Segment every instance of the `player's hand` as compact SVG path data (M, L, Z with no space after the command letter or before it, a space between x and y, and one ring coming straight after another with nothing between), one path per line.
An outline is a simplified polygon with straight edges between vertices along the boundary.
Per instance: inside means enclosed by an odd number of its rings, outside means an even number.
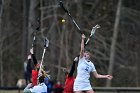
M108 75L106 75L106 78L111 80L113 77L114 76Z
M78 57L75 57L74 61L77 62L78 61Z
M86 37L83 33L82 35L82 39L85 39Z
M28 55L28 60L31 59L31 55Z
M32 47L30 50L31 55L32 54L34 54L33 49Z
M34 86L32 85L34 84L30 83L26 86L26 88L30 88Z

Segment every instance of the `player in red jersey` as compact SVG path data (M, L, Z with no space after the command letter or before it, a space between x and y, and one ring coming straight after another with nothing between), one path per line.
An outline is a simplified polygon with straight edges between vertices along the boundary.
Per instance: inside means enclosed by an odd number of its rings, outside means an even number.
M31 57L33 60L32 72L31 70L32 74L32 82L33 86L37 85L38 71L39 73L40 64L38 63L36 58L34 54L33 47L31 50L30 48ZM31 66L32 63L30 62L30 63L26 65ZM30 59L29 58L29 60L30 60Z
M70 70L68 69L66 72L66 78L64 90L64 93L74 93L73 88L74 81L75 77L73 76L75 69L75 65L78 60L78 58L77 56L74 60Z

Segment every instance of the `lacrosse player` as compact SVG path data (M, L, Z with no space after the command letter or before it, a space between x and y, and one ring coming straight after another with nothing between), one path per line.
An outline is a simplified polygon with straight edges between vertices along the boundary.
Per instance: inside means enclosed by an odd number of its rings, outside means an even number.
M85 36L83 33L82 35L81 48L80 53L79 60L77 68L77 74L76 78L74 82L74 92L77 93L82 93L84 91L86 93L94 93L94 92L90 84L89 78L90 76L90 72L92 72L96 79L97 78L103 78L112 79L112 76L110 75L102 75L98 74L93 63L90 61L90 54L89 52L84 50L84 44Z

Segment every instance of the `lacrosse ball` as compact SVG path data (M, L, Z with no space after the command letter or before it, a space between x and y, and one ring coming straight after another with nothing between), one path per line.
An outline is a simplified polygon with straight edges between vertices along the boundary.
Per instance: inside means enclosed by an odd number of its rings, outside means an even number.
M61 20L63 24L65 21L64 19Z

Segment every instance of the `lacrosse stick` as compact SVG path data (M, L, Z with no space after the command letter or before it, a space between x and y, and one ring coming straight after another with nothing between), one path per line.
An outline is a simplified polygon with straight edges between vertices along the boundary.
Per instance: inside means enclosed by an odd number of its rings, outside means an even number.
M44 51L43 52L41 61L39 71L38 77L42 75L41 71L42 71L43 68L42 68L44 56L46 51L46 49L49 45L49 41L46 36L44 43Z
M87 45L90 39L95 33L96 29L100 28L100 25L97 24L96 26L92 28L91 33L85 44L86 45Z
M59 3L59 4L62 8L67 14L71 19L72 21L78 29L81 34L83 34L81 31L80 27L78 25L71 15L69 11L65 8L62 1L60 0ZM99 24L98 26L97 24L94 28L93 26L93 29L92 29L90 37L88 38L85 44L86 45L87 45L90 39L93 35L95 33L96 29L100 28Z
M60 0L59 4L62 8L67 14L71 19L72 21L78 29L82 35L82 33L80 28L74 19L71 15L69 11L65 8L62 1Z

